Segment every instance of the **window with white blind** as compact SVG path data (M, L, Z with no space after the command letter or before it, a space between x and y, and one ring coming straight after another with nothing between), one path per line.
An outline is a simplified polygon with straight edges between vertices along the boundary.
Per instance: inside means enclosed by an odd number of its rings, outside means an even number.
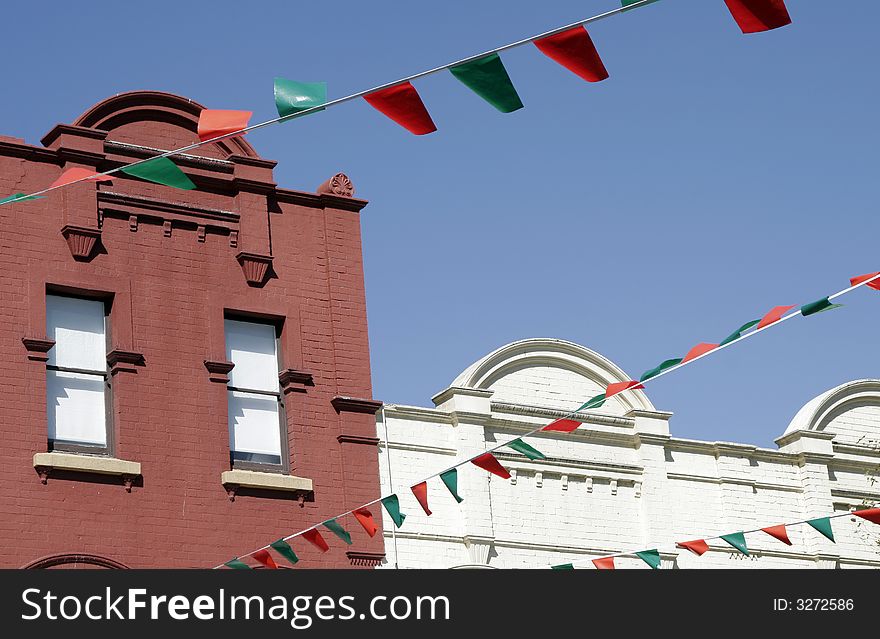
M107 371L107 327L105 302L57 295L46 295L46 314L47 336L56 343L48 352L47 371L47 408L49 445L51 450L84 450L104 452L109 450L108 434L109 378Z
M230 435L230 448L233 465L240 468L274 466L284 470L287 454L286 429L281 426L285 423L278 376L279 368L276 327L270 324L232 319L225 319L226 358L235 365L229 375L228 394L228 420Z

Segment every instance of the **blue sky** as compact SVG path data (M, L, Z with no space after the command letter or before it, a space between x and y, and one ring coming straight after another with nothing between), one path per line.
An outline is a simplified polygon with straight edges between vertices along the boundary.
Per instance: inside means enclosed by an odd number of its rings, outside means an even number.
M715 341L777 304L803 304L844 287L850 276L880 269L876 128L880 6L864 2L857 11L835 11L830 3L787 0L795 24L767 34L742 36L721 0L664 0L590 27L612 78L596 86L583 82L528 46L502 56L526 108L510 115L499 114L444 72L416 83L440 130L431 136L413 137L359 101L249 136L263 157L277 159L276 180L287 187L311 190L338 170L350 174L359 195L371 201L362 220L375 397L389 402L427 405L466 365L502 344L529 336L566 338L601 352L634 376L702 341ZM273 117L272 77L329 82L330 97L338 97L613 8L615 0L536 2L485 0L481 2L189 3L158 0L150 3L92 2L45 7L29 2L10 7L0 49L5 61L6 99L0 102L1 132L35 142L57 122L68 122L107 95L135 89L158 89L186 95L211 107L253 109L256 121ZM663 378L647 389L656 407L676 413L670 425L676 436L772 445L800 406L821 391L851 379L880 376L879 293L862 289L844 299L845 309L793 321Z

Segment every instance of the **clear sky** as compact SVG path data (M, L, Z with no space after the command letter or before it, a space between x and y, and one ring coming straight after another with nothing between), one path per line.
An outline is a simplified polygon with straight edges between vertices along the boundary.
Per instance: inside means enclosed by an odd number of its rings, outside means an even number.
M589 29L612 76L598 86L585 83L528 46L502 56L526 107L510 115L499 114L445 72L416 83L440 130L431 136L413 137L359 101L255 133L249 139L263 156L279 161L275 179L284 186L311 190L338 170L352 177L357 195L370 200L362 221L375 397L391 403L426 404L470 363L508 341L537 336L565 338L599 351L636 377L665 358L681 356L698 341L719 341L739 325L780 304L802 304L843 288L850 276L880 269L880 218L877 214L879 7L873 2L843 7L813 0L787 0L795 24L770 33L743 36L720 0L665 0L602 22ZM1 133L37 142L56 122L68 122L108 95L140 88L183 94L213 108L249 109L259 121L274 116L272 77L328 82L330 97L338 97L613 8L616 0L394 2L186 2L15 3L6 9L2 53L5 81ZM799 407L817 393L851 379L880 376L880 293L862 289L843 300L846 308L791 322L676 372L647 387L655 406L675 413L670 426L676 436L772 445Z

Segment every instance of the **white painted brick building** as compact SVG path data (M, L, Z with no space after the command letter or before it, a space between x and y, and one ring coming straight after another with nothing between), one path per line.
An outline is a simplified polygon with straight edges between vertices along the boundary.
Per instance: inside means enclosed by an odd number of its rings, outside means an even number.
M608 400L602 408L582 412L584 424L572 434L541 433L526 440L548 457L534 462L507 448L495 454L513 477L506 481L467 464L459 468L459 493L465 500L458 505L437 477L429 482L430 519L422 511L408 487L459 459L511 439L563 415L610 384L630 378L613 363L587 348L560 340L531 338L504 346L471 365L434 399L435 409L388 404L377 416L382 491L398 493L407 520L399 531L383 511L387 567L414 568L486 567L527 568L594 558L626 550L661 547L664 568L812 567L833 568L880 567L880 527L850 516L833 519L835 545L807 526L790 527L791 548L763 533L747 534L751 557L744 557L720 540L710 542L711 550L700 558L684 550L672 551L675 542L842 512L880 501L880 486L871 480L880 470L880 380L854 380L809 401L797 414L772 450L744 444L679 439L669 434L670 413L656 410L643 391L629 391ZM637 558L617 558L617 568L649 568Z

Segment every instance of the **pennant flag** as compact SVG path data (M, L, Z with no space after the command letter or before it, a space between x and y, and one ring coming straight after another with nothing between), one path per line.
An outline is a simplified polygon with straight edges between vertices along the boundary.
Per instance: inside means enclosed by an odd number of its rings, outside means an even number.
M744 34L754 33L767 31L791 24L791 19L783 0L725 0L727 7Z
M634 553L653 569L659 569L661 562L661 558L658 549L653 549L649 550L641 551Z
M630 380L631 381L619 382L610 384L606 389L604 397L609 398L615 395L632 388L635 389L640 389L644 388L639 382Z
M273 549L286 559L294 566L299 560L292 548L285 540L280 539L274 542L269 545Z
M826 537L832 542L835 542L830 520L828 517L824 517L806 521L806 523Z
M534 41L535 46L545 55L559 64L588 82L597 82L607 79L609 75L587 30L582 25L574 28Z
M854 511L852 514L859 517L876 524L880 524L880 508L872 508L858 511Z
M574 568L573 564L569 563L565 564L563 564L554 566L550 566L552 570L574 570Z
M432 513L428 506L427 486L427 482L422 482L411 487L412 492L416 498L426 515L430 516Z
M643 373L639 381L643 382L656 376L662 372L683 362L682 358L675 358L666 360L656 367Z
M329 547L323 537L317 529L313 528L302 533L303 538L304 538L318 548L323 552L329 551Z
M8 196L4 198L0 199L0 205L6 204L14 201L18 202L22 201L26 201L39 199L43 199L47 196L27 196L23 193L15 193L15 194Z
M792 544L788 536L785 525L777 525L760 529L764 532L779 540L787 545L791 546Z
M249 570L252 568L245 563L241 561L236 557L224 563L224 565L230 568L235 569L240 569Z
M453 468L441 474L440 477L443 482L449 491L458 503L462 503L463 498L458 495L457 490L457 469Z
M516 439L507 444L508 447L524 455L531 460L542 460L547 458L542 453L520 439Z
M757 325L761 320L754 320L749 322L748 322L732 333L719 344L719 346L723 346L740 338L745 331Z
M83 180L112 183L112 178L109 176L97 174L95 170L79 167L73 167L64 171L59 178L52 183L49 188L53 188L62 186Z
M578 412L582 410L594 408L599 408L603 406L606 398L604 393L603 393L592 398L578 408L575 412Z
M406 82L362 96L370 105L415 135L422 135L432 133L437 129L418 93L410 82Z
M690 551L698 556L700 556L709 550L708 544L703 540L693 540L695 541L677 542L676 546Z
M198 136L201 141L205 141L223 135L230 134L243 129L247 127L249 119L252 115L252 111L220 110L205 109L200 112L197 130Z
M721 535L720 538L743 554L749 557L749 552L745 540L744 533L740 532L725 535Z
M850 279L851 286L856 286L869 280L873 280L866 284L867 287L877 290L880 290L880 276L880 271L871 273L856 277ZM22 195L21 193L16 195ZM876 277L877 279L871 279ZM2 204L1 200L0 204Z
M450 72L460 81L495 108L503 113L509 113L524 107L498 54L493 53L487 56L449 68Z
M508 472L491 453L485 453L471 460L471 463L487 471L504 479L509 479L510 477Z
M820 300L804 305L800 309L801 313L804 317L826 311L841 307L841 304L832 304L827 297Z
M541 429L544 431L553 431L569 433L577 429L582 423L578 421L569 419L557 419Z
M611 570L615 569L613 557L609 557L605 558L601 558L592 560L592 561L596 569L603 570Z
M283 118L323 104L327 102L327 86L325 82L311 83L298 82L276 77L274 81L274 98L279 117Z
M334 518L321 523L349 546L352 544L351 536Z
M770 310L759 322L756 327L756 330L766 327L780 320L785 313L795 307L792 305L790 306L777 306Z
M701 343L692 348L683 359L681 363L686 363L719 347L719 344Z
M364 507L352 511L354 516L370 537L373 537L376 533L378 529L378 525L374 521L373 516L370 510Z
M195 184L167 157L157 157L141 163L119 169L129 175L151 182L171 187L187 190L191 190L196 188Z
M402 526L406 516L400 510L398 495L394 494L380 500L381 502L391 517L396 527L399 528Z
M277 569L278 567L271 555L265 550L261 550L256 552L251 555L254 559L263 565L267 568L272 569Z

